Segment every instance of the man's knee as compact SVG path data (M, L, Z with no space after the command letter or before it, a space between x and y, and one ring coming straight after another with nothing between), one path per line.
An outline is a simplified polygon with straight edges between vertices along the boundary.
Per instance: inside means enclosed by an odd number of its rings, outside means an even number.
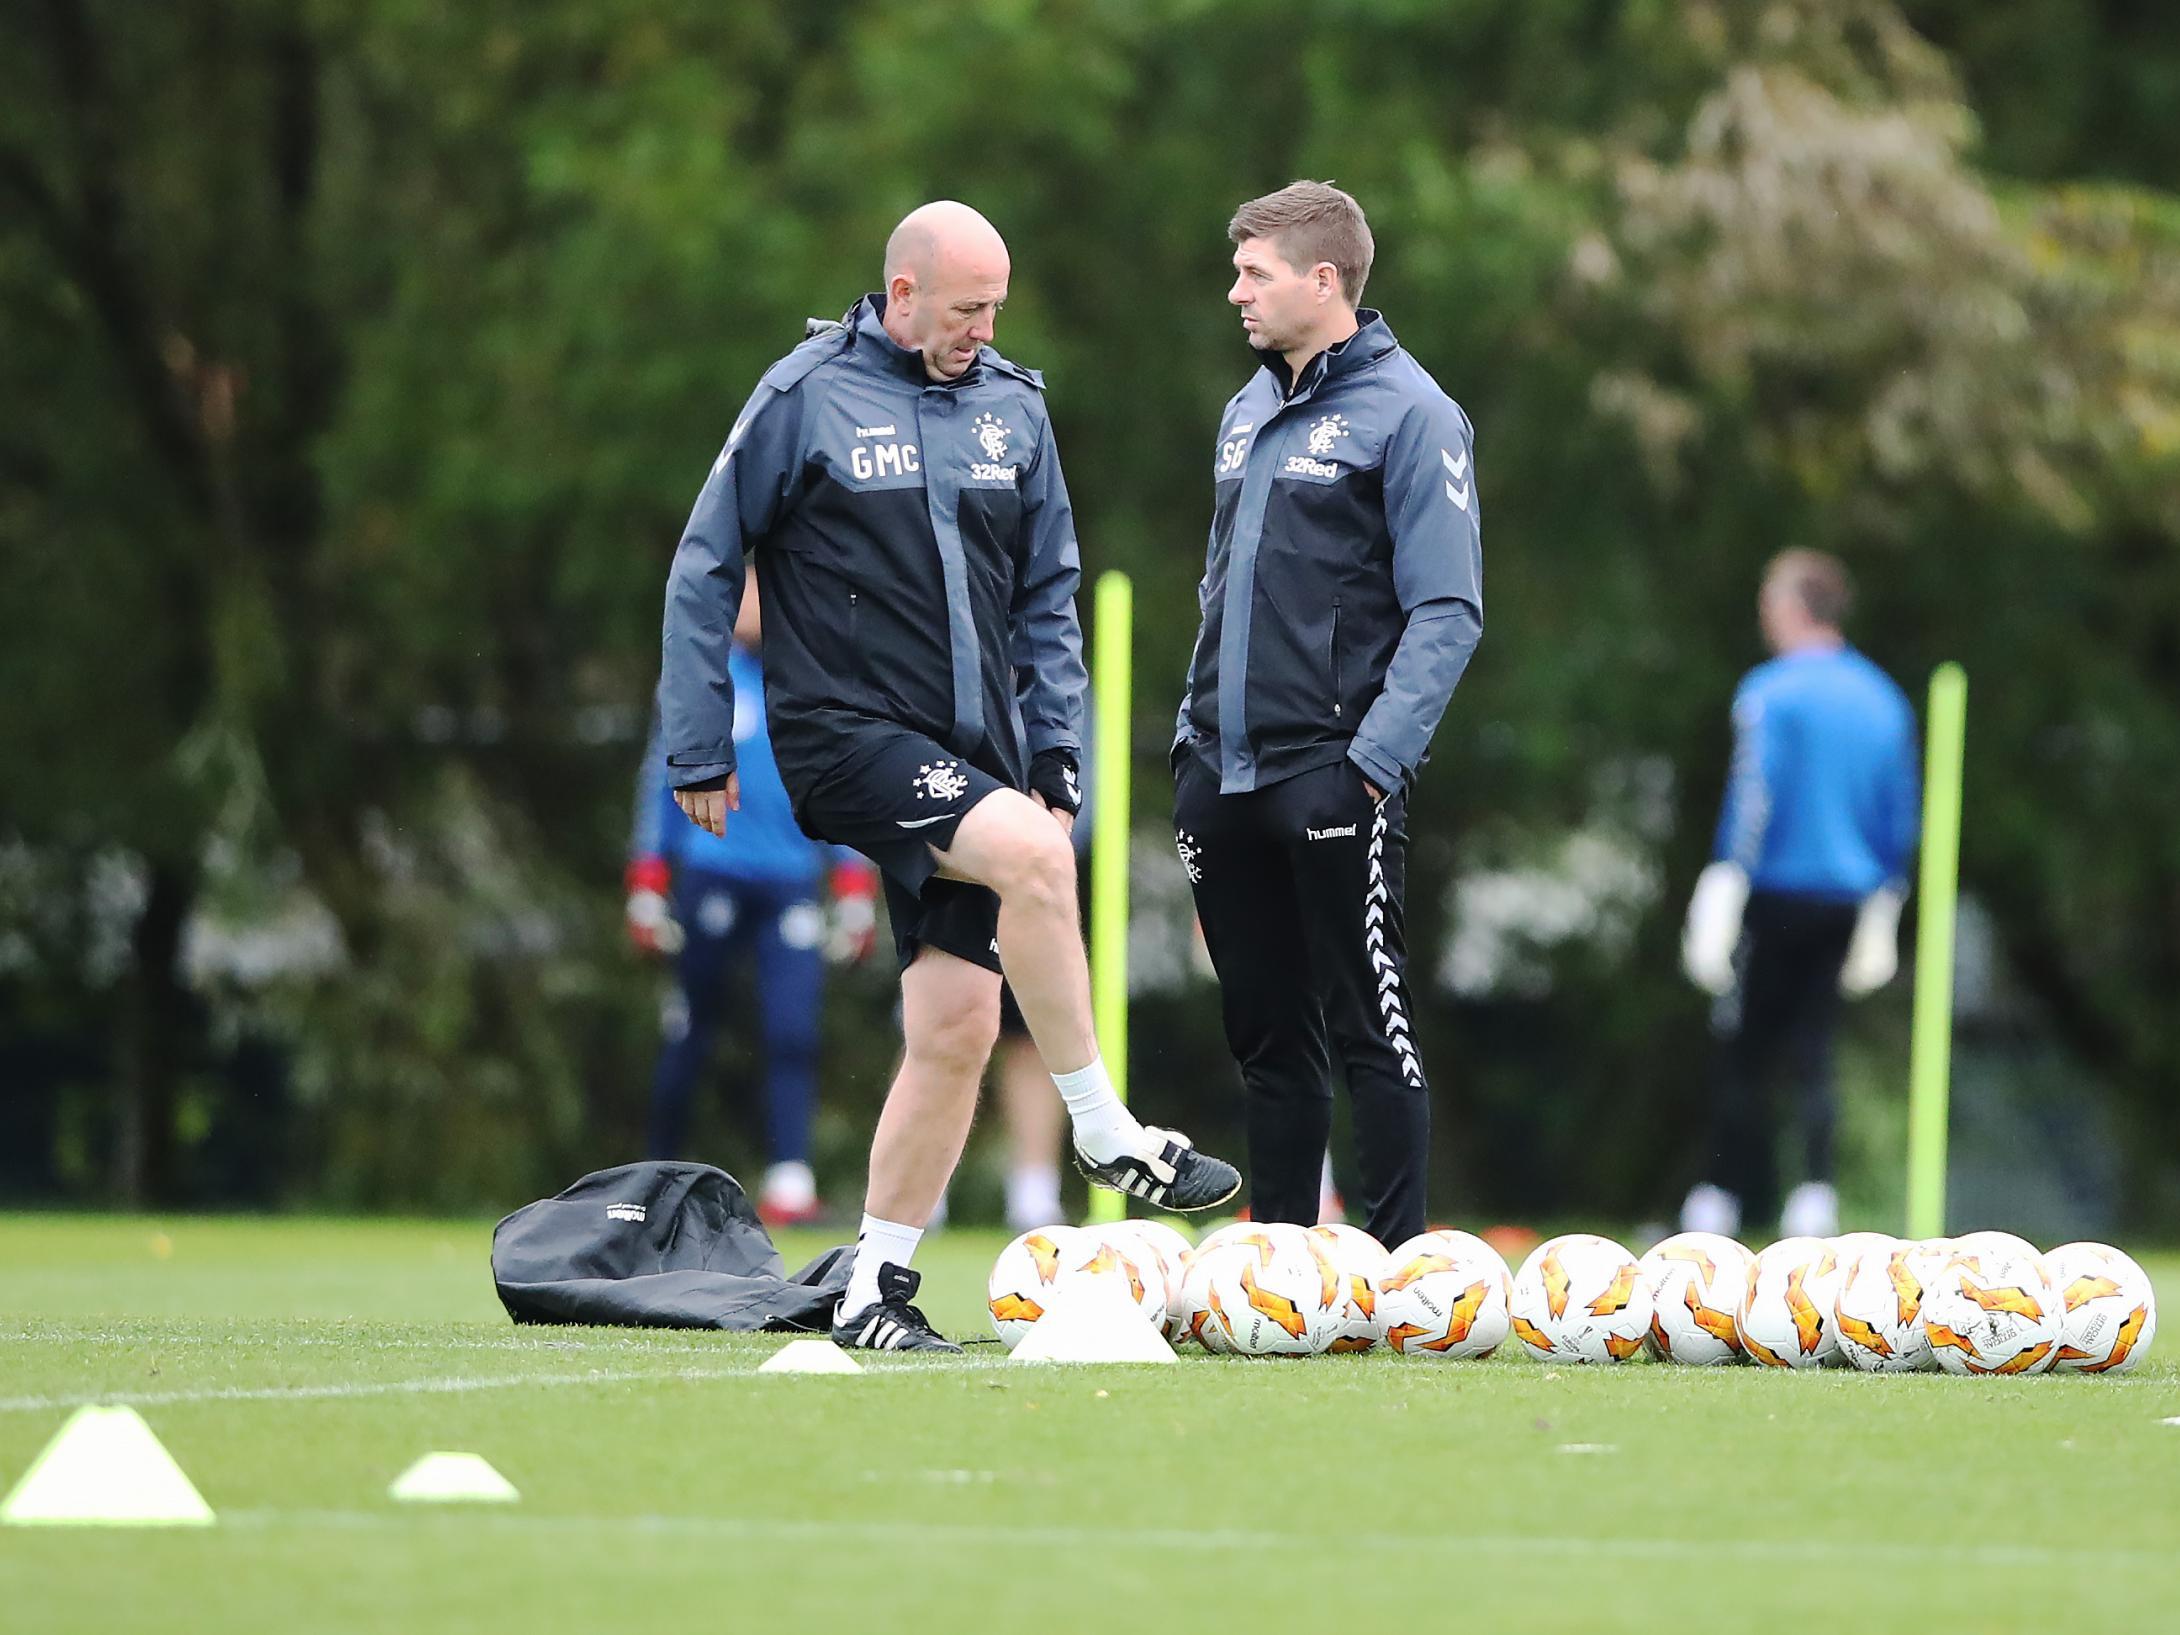
M927 983L924 991L904 1010L905 1048L918 1062L939 1070L975 1076L982 1072L997 1039L1000 1017L999 980L979 967L968 967L967 972L952 973L948 978Z
M1075 856L1068 836L1047 811L1016 791L997 791L976 809L979 815L988 814L984 847L989 857L984 870L986 882L1004 898L1035 897L1064 905L1072 914L1075 895Z
M1076 867L1074 851L1067 835L1040 810L1035 821L1025 826L1015 846L1012 860L1010 888L1014 894L1025 894L1064 908L1072 915L1076 907ZM1008 895L1009 888L1002 888L1002 896Z

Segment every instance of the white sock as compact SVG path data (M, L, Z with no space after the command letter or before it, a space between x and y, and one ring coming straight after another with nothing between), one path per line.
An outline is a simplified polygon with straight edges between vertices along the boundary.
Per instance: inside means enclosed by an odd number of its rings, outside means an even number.
M783 1161L769 1165L763 1176L760 1191L761 1202L780 1208L792 1210L808 1210L816 1204L817 1196L813 1171L807 1163L798 1161Z
M851 1279L837 1312L842 1320L866 1310L880 1300L878 1277L881 1266L889 1264L907 1267L923 1233L924 1229L887 1221L866 1213L862 1218Z
M1009 1230L1019 1233L1058 1223L1061 1219L1059 1169L1053 1164L1035 1164L1014 1168L1008 1174L1006 1184L1006 1217Z
M1732 1237L1739 1231L1741 1211L1738 1198L1712 1183L1699 1183L1689 1191L1682 1206L1680 1224L1681 1231L1708 1233Z
M1839 1226L1837 1193L1828 1183L1810 1181L1799 1184L1789 1193L1782 1211L1781 1232L1788 1236L1829 1236L1837 1233Z
M1071 1116L1075 1145L1094 1163L1106 1163L1137 1151L1142 1127L1118 1097L1100 1058L1094 1057L1087 1066L1072 1072L1051 1075Z

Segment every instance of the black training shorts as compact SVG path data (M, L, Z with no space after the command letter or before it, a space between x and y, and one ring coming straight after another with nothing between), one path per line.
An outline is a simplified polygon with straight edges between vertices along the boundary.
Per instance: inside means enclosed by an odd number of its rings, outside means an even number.
M949 849L962 818L993 790L1017 786L1005 761L985 745L974 757L958 755L912 729L871 718L846 730L843 752L794 798L795 818L807 834L858 851L880 868L899 962L904 970L922 946L933 947L998 973L997 939L998 897L989 888L937 877L933 849Z

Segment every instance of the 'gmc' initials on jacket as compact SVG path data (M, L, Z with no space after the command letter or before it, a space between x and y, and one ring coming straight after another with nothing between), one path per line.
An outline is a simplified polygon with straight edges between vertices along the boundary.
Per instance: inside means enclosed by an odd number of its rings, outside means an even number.
M1217 774L1222 794L1247 792L1346 757L1387 792L1411 780L1481 633L1481 551L1472 430L1464 413L1398 343L1378 312L1361 308L1358 333L1311 360L1292 387L1283 358L1274 352L1225 410L1214 452L1215 510L1200 598L1204 618L1176 731Z
M919 353L898 346L882 329L882 297L865 296L839 324L826 324L767 372L733 429L693 509L673 564L668 591L660 704L669 780L679 788L716 778L734 769L733 700L726 653L748 550L764 557L764 654L771 738L783 781L796 798L841 749L844 725L877 718L914 729L967 758L986 742L1018 783L1030 756L1051 747L1079 754L1083 672L1073 596L1081 574L1070 506L1037 375L986 347L959 381L931 382Z

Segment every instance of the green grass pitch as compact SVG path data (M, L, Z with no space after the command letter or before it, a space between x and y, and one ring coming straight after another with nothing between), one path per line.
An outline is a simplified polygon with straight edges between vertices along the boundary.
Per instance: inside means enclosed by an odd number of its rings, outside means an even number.
M1426 1366L1387 1356L1256 1363L1186 1355L1178 1368L1030 1368L982 1346L957 1363L878 1359L862 1379L755 1377L778 1338L512 1328L491 1294L484 1223L147 1220L0 1216L0 1488L11 1486L76 1402L134 1402L220 1515L212 1530L0 1529L0 1626L25 1632L703 1630L1457 1630L2162 1629L2180 1627L2180 1368L2168 1333L2134 1376L1985 1381L1629 1366L1589 1372L1514 1359ZM391 1478L432 1448L481 1452L522 1490L515 1506L416 1510L385 1497ZM933 1236L919 1259L934 1320L980 1335L983 1277L1002 1237L960 1230ZM2180 1256L2151 1257L2170 1324L2180 1292ZM800 1236L783 1245L791 1263L822 1244Z

